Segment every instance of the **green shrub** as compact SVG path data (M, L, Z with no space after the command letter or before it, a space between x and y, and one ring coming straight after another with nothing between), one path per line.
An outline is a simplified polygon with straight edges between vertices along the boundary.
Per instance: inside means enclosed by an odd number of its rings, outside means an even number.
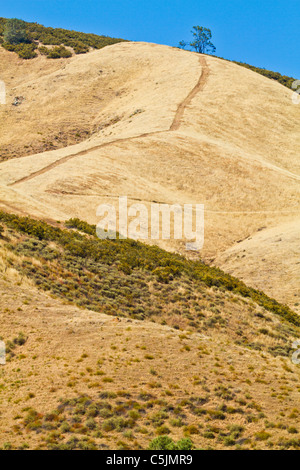
M93 418L89 418L86 422L85 424L87 428L92 430L96 428L96 422Z
M190 438L186 438L179 440L176 444L170 437L166 436L161 436L152 440L149 446L149 450L191 450L193 447L193 443Z
M149 446L149 450L169 450L173 448L174 444L174 442L170 437L166 436L161 436L152 440Z
M28 60L28 59L32 59L36 57L37 57L37 53L35 51L36 48L35 45L29 44L25 44L20 47L19 45L16 51L18 54L20 58Z
M45 55L48 56L50 49L45 46L40 46L38 49L41 55Z
M83 54L88 52L89 50L89 46L83 43L83 42L79 42L74 45L73 46L73 47L75 54Z
M255 435L256 440L260 441L264 441L268 440L271 436L271 434L266 432L267 431L260 431L262 432L257 432Z
M49 51L47 55L47 58L52 59L67 58L72 57L72 52L67 49L63 46L57 46L52 49L49 49Z
M188 438L184 438L180 440L179 440L176 445L175 445L173 450L183 450L181 451L188 450L192 450L193 446L193 442Z
M60 427L60 431L63 433L67 433L70 432L71 428L68 422L67 423L66 421L62 423Z
M156 434L161 435L165 435L170 434L170 430L166 427L168 426L161 426L156 428Z
M31 59L37 57L36 51L35 53L36 45L34 44L25 44L27 43L14 45L9 43L4 42L2 45L5 49L11 52L16 52L19 56L20 58L27 59Z

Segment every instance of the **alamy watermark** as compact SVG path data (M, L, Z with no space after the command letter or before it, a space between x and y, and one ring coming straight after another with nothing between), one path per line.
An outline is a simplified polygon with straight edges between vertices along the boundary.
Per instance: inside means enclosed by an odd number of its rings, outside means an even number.
M292 84L292 89L295 90L292 94L292 100L293 104L300 104L300 80L295 80Z
M0 365L5 365L6 363L6 350L5 343L2 341L0 341Z
M6 103L6 87L4 81L0 80L0 105L5 105Z
M136 240L180 240L186 242L186 249L192 251L197 251L201 250L204 244L204 204L172 204L174 205L155 203L151 203L150 212L145 204L139 203L132 204L128 208L128 200L127 196L121 196L117 207L111 204L103 204L98 206L97 211L97 217L101 218L97 225L97 236L101 239L114 239L118 238L124 240L128 238Z
M292 360L293 364L298 365L300 364L300 340L298 340L294 342L292 346L293 349L296 349L292 356Z

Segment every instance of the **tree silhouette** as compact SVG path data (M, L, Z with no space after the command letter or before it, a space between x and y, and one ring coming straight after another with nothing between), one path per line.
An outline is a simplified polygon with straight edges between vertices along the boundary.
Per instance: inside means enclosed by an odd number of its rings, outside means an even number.
M212 42L211 43L212 34L210 29L199 26L194 26L191 32L193 36L193 42L187 43L184 41L180 41L179 47L184 49L188 45L194 49L198 53L203 53L201 54L210 53L214 53L216 50L216 48Z

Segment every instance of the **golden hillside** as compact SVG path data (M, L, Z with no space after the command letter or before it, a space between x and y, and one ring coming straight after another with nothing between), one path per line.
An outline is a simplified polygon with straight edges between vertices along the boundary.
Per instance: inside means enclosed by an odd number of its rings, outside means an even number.
M26 62L5 51L0 51L1 78L7 83L8 104L0 107L1 149L2 162L0 168L0 196L3 209L55 220L63 220L76 216L95 224L97 206L104 202L115 202L118 195L127 195L130 201L178 203L204 203L206 211L206 239L201 258L226 270L299 311L300 296L299 183L300 178L299 149L299 108L292 103L290 90L275 82L237 65L218 59L159 45L140 43L120 43L85 55L51 62L42 57ZM161 247L184 251L184 245L161 242ZM18 107L11 104L16 96L25 98Z

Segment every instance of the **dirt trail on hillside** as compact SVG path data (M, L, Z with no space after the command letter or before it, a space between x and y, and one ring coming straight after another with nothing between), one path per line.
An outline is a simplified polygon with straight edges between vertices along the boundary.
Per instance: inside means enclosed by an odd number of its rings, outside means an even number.
M16 185L20 183L26 182L36 177L45 173L58 166L59 166L73 158L85 155L89 153L117 143L122 143L145 137L165 132L167 131L155 131L153 132L145 133L137 136L125 138L118 139L95 146L90 148L61 158L43 168L42 169L32 173L29 175L9 184L8 186L12 186Z
M41 219L64 220L75 217L97 225L96 207L104 201L114 204L119 195L127 195L129 203L144 202L149 212L151 203L168 204L205 204L205 243L198 257L221 268L298 311L300 303L299 226L300 177L299 146L299 107L293 105L289 90L276 82L238 65L212 57L162 46L140 43L123 43L63 62L66 67L62 73L58 63L50 63L40 56L40 62L24 61L22 67L28 72L20 74L18 62L12 68L10 56L5 52L2 61L6 68L7 82L11 84L11 100L16 90L27 98L20 108L0 107L1 146L9 141L23 149L30 145L48 140L55 144L46 151L29 146L26 158L14 158L0 164L0 204L3 211L22 213ZM88 137L57 147L53 137L59 136L65 122L67 130L74 126L80 130L87 124L92 130ZM170 240L158 240L155 244L168 251L176 251L186 256L185 244ZM32 78L32 84L23 87L24 75ZM10 114L11 126L7 125L6 112Z
M74 158L89 154L89 153L115 144L133 141L142 138L180 130L185 111L199 92L203 91L207 83L210 73L209 67L205 57L201 55L199 58L199 62L201 67L201 73L198 81L196 85L189 93L186 97L178 106L172 123L169 129L155 131L143 133L136 136L122 138L103 143L75 153L68 155L57 160L41 169L19 179L9 184L8 186L14 186L31 180L61 165ZM263 165L270 168L274 171L295 180L300 180L300 176L274 165L268 164Z
M170 128L170 131L176 131L180 128L183 116L186 109L190 104L195 96L204 89L208 79L209 75L209 68L206 60L204 56L200 56L199 62L200 62L202 68L202 72L197 85L193 88L189 94L185 99L179 106L176 112L174 120Z
M202 68L200 77L196 85L184 100L184 101L180 103L176 111L174 119L169 129L140 134L140 135L132 137L118 139L95 146L90 148L61 158L43 168L8 185L9 186L14 186L21 183L26 182L51 170L56 167L61 165L73 158L78 157L114 144L127 142L133 140L171 131L177 131L180 127L185 110L190 104L197 93L203 90L207 82L209 74L209 69L205 57L201 55L199 62Z

